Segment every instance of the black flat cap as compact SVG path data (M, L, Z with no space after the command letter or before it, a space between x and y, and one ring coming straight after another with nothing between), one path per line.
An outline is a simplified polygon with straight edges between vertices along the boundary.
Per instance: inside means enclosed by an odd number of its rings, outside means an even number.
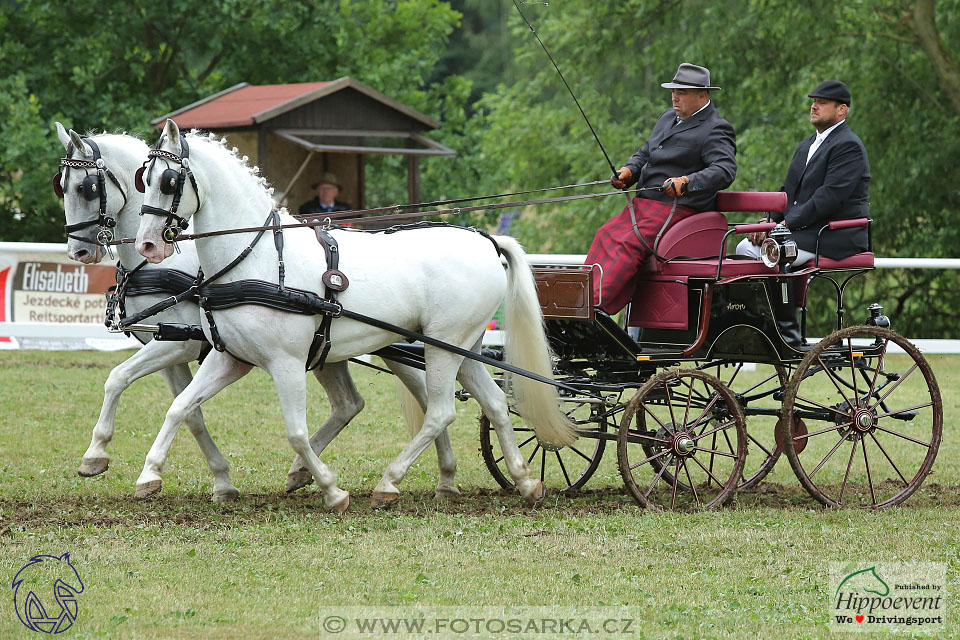
M850 106L851 100L851 95L847 86L842 82L835 80L827 80L819 84L808 96L814 98L822 98L836 101Z

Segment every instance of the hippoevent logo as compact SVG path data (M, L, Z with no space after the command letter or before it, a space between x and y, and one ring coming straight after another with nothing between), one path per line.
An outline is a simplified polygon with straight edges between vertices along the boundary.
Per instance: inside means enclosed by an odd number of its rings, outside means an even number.
M58 634L69 629L77 618L78 610L77 596L84 591L84 585L71 561L69 553L65 553L60 556L44 555L33 556L17 573L12 583L16 613L22 624L32 631L48 634Z
M849 564L832 564L830 572L832 589L830 611L830 626L832 631L936 631L944 628L946 595L944 590L946 569L944 563L872 563L862 565Z

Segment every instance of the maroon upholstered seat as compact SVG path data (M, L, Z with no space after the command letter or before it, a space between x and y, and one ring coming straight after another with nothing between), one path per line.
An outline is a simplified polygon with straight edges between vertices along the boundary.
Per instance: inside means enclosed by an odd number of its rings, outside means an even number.
M684 276L702 278L715 278L717 275L718 259L710 259L706 260L679 260L663 263L660 275L665 276ZM723 261L722 268L720 272L721 278L738 276L774 274L778 273L778 269L765 266L762 261L753 259L738 259L728 258Z
M865 268L870 268L874 267L874 253L870 252L862 252L840 260L834 260L821 255L819 259L818 265L820 269L842 269ZM813 266L812 262L802 266L807 267Z

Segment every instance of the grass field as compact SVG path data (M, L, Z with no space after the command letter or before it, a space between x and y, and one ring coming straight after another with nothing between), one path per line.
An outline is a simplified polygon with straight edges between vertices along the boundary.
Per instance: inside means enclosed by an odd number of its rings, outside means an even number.
M451 434L459 463L460 501L435 501L436 455L429 448L404 479L400 502L387 511L372 511L368 499L385 466L407 440L390 377L355 366L354 375L368 406L323 456L354 500L344 516L327 515L312 487L289 496L282 491L291 453L270 379L257 370L203 406L208 428L228 459L241 500L225 505L210 503L211 477L191 435L184 429L174 443L161 495L146 501L132 500L135 481L171 398L162 379L154 375L138 382L122 398L108 473L88 480L75 474L102 401L102 385L110 369L129 353L0 352L0 581L8 585L0 599L0 638L35 637L17 619L9 584L31 555L69 553L85 585L75 625L62 635L80 638L328 638L318 627L323 613L342 606L462 606L627 607L635 621L631 632L608 637L695 638L828 638L829 565L836 562L945 562L948 596L960 590L960 439L953 428L959 416L960 356L930 356L944 401L944 436L934 470L921 489L901 506L878 512L821 509L800 487L785 459L757 489L741 492L722 510L702 513L654 513L641 508L624 492L612 446L594 478L577 495L551 495L536 509L494 483L478 454L477 405L457 403L458 417ZM317 426L326 414L326 401L310 379L309 422ZM948 597L945 636L960 636L955 598Z

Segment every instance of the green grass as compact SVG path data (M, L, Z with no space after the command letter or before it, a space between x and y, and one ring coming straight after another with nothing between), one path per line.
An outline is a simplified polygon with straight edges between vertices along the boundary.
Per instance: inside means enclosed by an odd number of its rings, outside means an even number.
M161 495L142 503L131 499L135 482L170 399L164 382L156 375L137 382L121 400L109 472L95 479L75 475L101 403L103 380L127 354L25 352L0 353L0 579L7 584L31 555L70 553L85 584L78 621L64 636L124 638L318 638L318 617L330 607L348 605L453 605L630 606L637 624L632 637L827 638L828 569L831 562L919 561L948 563L948 592L957 593L960 564L960 464L960 440L952 428L959 416L960 357L930 356L944 399L944 437L934 469L921 490L901 506L878 512L822 509L802 490L784 459L759 489L739 493L724 510L702 513L654 513L638 507L622 488L613 444L584 492L571 496L550 495L540 508L529 508L518 495L498 489L478 454L477 405L457 403L458 418L450 432L458 458L461 501L435 502L436 458L432 448L409 470L398 504L384 513L370 509L369 496L386 465L407 440L390 377L357 367L353 371L368 407L322 456L354 499L348 514L328 516L313 488L288 496L282 490L291 457L271 381L257 370L204 405L208 427L229 461L241 501L227 505L210 504L211 477L191 436L184 428L172 449ZM33 637L16 619L11 590L0 599L0 638ZM326 401L310 378L309 423L318 425L326 413ZM948 635L960 634L955 607L948 604Z

